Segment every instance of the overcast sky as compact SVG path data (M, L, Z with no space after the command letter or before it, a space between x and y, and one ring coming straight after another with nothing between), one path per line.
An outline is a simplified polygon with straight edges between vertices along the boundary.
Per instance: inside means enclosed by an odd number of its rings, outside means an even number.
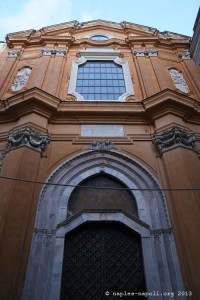
M193 28L200 3L199 0L124 0L126 1L118 0L0 0L0 41L4 41L6 34L31 29L39 29L46 26L57 24L74 20L81 22L98 19L107 20L117 22L126 21L138 24L157 28L160 32L166 30L190 36L193 34Z

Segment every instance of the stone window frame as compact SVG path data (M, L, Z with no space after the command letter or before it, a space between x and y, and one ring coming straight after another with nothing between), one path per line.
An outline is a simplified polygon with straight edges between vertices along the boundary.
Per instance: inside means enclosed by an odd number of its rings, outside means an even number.
M125 102L126 98L134 95L134 89L131 77L131 75L128 61L126 61L122 60L120 51L115 50L106 48L104 49L100 48L88 48L90 49L80 51L79 53L79 57L77 61L72 61L71 72L69 86L68 90L68 94L71 94L76 97L77 101L84 101L89 102L93 101L98 102ZM88 61L98 61L112 61L119 65L120 66L122 66L125 84L126 92L120 96L117 100L85 100L82 95L76 92L76 86L78 70L78 67Z

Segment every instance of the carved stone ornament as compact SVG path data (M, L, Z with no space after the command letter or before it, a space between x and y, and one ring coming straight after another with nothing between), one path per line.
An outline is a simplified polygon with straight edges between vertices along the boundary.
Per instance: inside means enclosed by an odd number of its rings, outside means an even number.
M181 72L177 70L172 68L172 69L169 70L170 75L176 87L176 88L185 93L189 93L190 91L188 85L187 85L182 73Z
M138 57L139 56L146 56L144 55L149 56L157 56L158 54L158 50L156 49L135 49L134 51L134 55Z
M189 132L183 129L178 127L174 127L174 128L165 131L160 134L156 134L154 137L154 141L158 148L161 153L162 153L170 149L172 149L178 146L182 146L191 149L193 149L193 146L196 140L195 134L193 132Z
M92 144L88 146L88 150L96 151L96 150L100 151L98 150L104 150L108 151L113 149L116 150L117 150L117 148L111 141L107 140L97 140L90 143Z
M34 148L39 150L42 151L44 150L46 145L50 142L50 139L48 135L42 134L40 132L36 131L31 128L27 127L28 128L21 129L17 131L13 132L10 132L8 136L8 142L11 149L14 148L18 147L22 145L27 145Z
M190 53L189 51L184 51L186 52L181 52L179 53L179 57L183 59L184 60L190 59L191 58Z
M77 100L75 96L70 94L69 94L66 96L66 100L69 101L76 101Z
M11 58L15 58L19 56L20 52L19 50L9 50L8 53L8 57Z
M43 48L42 51L42 55L45 56L49 56L54 55L59 56L63 56L65 55L67 50L66 49L62 49L48 48Z
M11 90L15 92L18 91L25 86L29 78L31 72L31 68L29 67L25 67L18 71L18 72L11 87Z

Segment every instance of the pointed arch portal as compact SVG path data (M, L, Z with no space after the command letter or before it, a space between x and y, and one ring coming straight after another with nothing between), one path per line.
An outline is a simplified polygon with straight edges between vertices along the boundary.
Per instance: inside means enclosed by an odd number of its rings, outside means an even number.
M26 279L23 299L27 300L46 299L50 300L69 299L64 296L69 283L65 284L66 273L73 266L68 264L66 257L70 255L69 244L75 245L76 238L80 235L80 252L75 248L73 253L81 254L83 242L90 236L101 235L100 241L95 242L105 246L105 237L102 232L110 233L109 240L116 240L117 235L121 236L120 240L128 236L130 243L140 245L141 252L137 252L140 258L140 273L144 274L143 285L149 294L147 299L154 299L153 292L157 291L157 299L164 299L162 293L183 290L182 278L177 257L175 245L167 208L165 197L156 178L142 165L131 157L114 150L110 151L87 151L79 154L67 160L53 171L46 184L41 191L36 218ZM115 257L112 253L116 247L111 247L110 252L105 248L100 260L107 255ZM103 190L94 188L103 186L115 187L107 195ZM101 278L102 282L101 289L107 288L104 283L112 279L105 279L106 273L102 271ZM119 285L120 271L118 277L111 287L111 292L113 287L125 288ZM129 276L132 281L132 287L136 276L134 272ZM116 188L129 188L126 192L121 190L116 193ZM85 184L93 187L93 189L84 189ZM117 261L119 262L124 254L120 253ZM130 256L130 264L135 260ZM102 299L97 297L88 299ZM106 268L104 263L101 268ZM75 299L81 299L77 295ZM90 267L87 272L92 271Z

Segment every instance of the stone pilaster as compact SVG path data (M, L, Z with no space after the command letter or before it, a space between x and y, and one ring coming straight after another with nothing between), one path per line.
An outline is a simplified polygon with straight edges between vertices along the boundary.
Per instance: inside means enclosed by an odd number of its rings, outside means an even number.
M186 290L192 291L194 299L198 299L198 279L200 276L200 271L198 267L200 264L200 259L199 255L200 251L199 235L200 223L198 212L200 205L200 192L198 189L200 186L200 175L199 177L200 163L196 151L194 151L196 138L194 133L186 130L180 127L173 127L154 136L154 142L161 155L159 159L166 175L165 182L167 182L166 188L171 190L166 192L167 194L167 202L175 236L176 243L179 254Z
M41 186L35 182L38 178L38 171L43 159L41 153L49 141L49 136L41 133L30 128L26 128L8 133L8 140L9 148L1 155L3 162L1 171L0 190L0 209L1 213L0 224L0 238L1 242L0 255L1 258L0 267L2 274L0 281L1 291L1 299L20 299L22 294L24 279L24 270L27 266L29 249L30 247L32 232L32 228L35 218L35 210Z

